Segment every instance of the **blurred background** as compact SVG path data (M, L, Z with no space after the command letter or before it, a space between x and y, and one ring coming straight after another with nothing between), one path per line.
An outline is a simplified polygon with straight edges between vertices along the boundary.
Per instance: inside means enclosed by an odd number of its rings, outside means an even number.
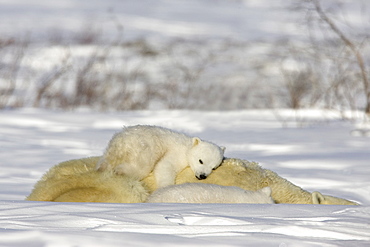
M85 1L81 0L0 0L0 109L31 107L73 111L81 108L97 111L149 110L168 109L221 110L291 108L296 109L309 108L330 109L345 113L358 111L370 113L370 78L369 74L370 54L369 38L370 30L370 2L365 0L273 0L104 0Z

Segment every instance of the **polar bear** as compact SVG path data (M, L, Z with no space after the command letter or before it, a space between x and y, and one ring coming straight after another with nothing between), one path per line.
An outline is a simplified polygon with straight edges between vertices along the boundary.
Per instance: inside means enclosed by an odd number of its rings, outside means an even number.
M102 158L100 156L64 161L50 168L35 185L31 193L27 196L26 200L35 201L76 202L128 203L141 203L145 201L149 194L157 190L155 179L152 173L141 181L139 181L127 176L114 174L110 172L98 172L95 170L97 162ZM177 175L175 184L192 183L218 184L224 186L236 186L246 190L254 191L268 186L272 190L271 195L275 203L296 204L315 204L338 205L359 205L358 203L344 199L315 192L311 193L292 183L270 170L262 168L258 163L234 158L225 158L219 168L212 172L208 178L204 180L200 180L196 179L190 167L187 167Z
M184 184L168 186L157 190L148 197L146 201L148 203L249 203L260 204L275 203L271 197L271 187L265 187L257 191L248 191L235 186L223 186L214 184L192 183L184 183Z
M192 137L162 127L143 125L137 125L135 126L125 127L122 131L114 135L108 145L104 154L97 164L96 168L98 171L111 170L117 174L130 176L141 180L146 177L153 171L158 188L174 184L176 175L188 165L194 173L196 178L200 180L205 178L222 163L225 149L207 141L203 141L197 137Z

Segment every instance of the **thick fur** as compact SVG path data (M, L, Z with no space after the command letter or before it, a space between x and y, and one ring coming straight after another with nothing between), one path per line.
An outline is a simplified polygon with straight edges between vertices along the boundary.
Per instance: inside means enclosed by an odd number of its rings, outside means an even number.
M274 203L271 197L271 190L268 186L257 191L247 191L235 186L223 186L214 184L192 183L186 183L184 184L168 186L155 191L150 195L146 201L148 203L248 203L261 204Z
M157 188L153 173L140 181L127 176L114 174L110 172L97 172L94 168L101 157L91 157L82 159L63 162L51 168L35 185L33 190L26 200L37 201L91 202L132 203L144 202L149 194L158 189ZM207 179L201 180L196 179L190 167L187 167L178 174L176 178L176 184L191 183L205 183L216 184L226 186L236 186L246 190L255 191L268 186L272 191L271 195L275 203L308 204L356 205L359 204L344 199L331 196L323 195L318 192L311 193L293 184L280 176L273 171L261 168L257 163L238 159L225 159L220 167L213 171Z
M189 165L197 179L205 179L212 171L220 165L223 159L224 149L210 142L203 141L196 137L192 137L168 129L155 126L139 125L125 128L114 136L109 143L103 156L99 161L96 167L98 171L112 170L117 174L124 174L140 180L146 177L153 171L158 188L174 184L176 175L178 173Z
M83 159L66 161L59 164L53 167L36 183L32 192L26 199L32 201L44 201L67 202L91 202L114 203L139 203L144 201L147 197L148 193L141 182L130 177L103 172L96 172L94 168L97 161L100 157L92 157Z

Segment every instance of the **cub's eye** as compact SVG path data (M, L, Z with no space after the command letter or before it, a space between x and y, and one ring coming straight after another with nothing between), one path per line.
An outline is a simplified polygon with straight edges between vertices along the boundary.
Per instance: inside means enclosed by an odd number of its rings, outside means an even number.
M203 164L203 161L200 159L199 158L199 163L202 164Z

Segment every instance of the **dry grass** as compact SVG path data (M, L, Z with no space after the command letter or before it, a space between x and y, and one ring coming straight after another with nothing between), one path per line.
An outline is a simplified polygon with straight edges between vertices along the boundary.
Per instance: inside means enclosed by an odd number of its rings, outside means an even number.
M370 49L367 38L361 35L350 37L339 29L331 18L336 13L330 13L330 18L316 0L302 0L295 11L304 11L309 18L306 23L310 43L298 44L290 42L264 43L249 44L230 40L212 41L175 40L163 44L153 43L145 39L125 41L122 37L122 26L117 22L117 39L110 42L103 42L98 30L87 28L71 40L66 41L62 39L63 35L54 30L50 35L49 43L39 44L13 38L0 39L0 108L35 107L72 110L83 107L99 111L157 109L230 110L252 108L291 108L295 109L316 107L343 111L350 110L354 111L361 110L368 112L370 108L369 69L366 58L370 55L364 52ZM326 36L318 38L313 35L315 29L324 25ZM256 54L254 49L267 46L264 51ZM41 53L56 53L55 57L41 56ZM39 61L38 67L31 61Z

